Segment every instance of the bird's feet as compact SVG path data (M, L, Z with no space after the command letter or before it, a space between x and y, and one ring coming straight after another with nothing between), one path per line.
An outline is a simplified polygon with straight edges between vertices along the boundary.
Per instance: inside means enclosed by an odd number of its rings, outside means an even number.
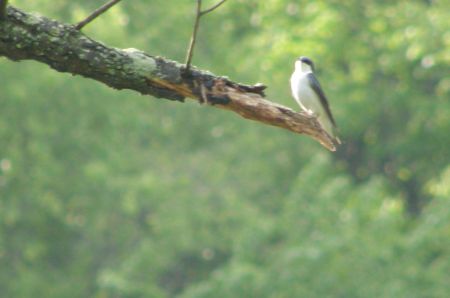
M317 116L312 110L308 109L306 111L308 115L313 117L317 118Z

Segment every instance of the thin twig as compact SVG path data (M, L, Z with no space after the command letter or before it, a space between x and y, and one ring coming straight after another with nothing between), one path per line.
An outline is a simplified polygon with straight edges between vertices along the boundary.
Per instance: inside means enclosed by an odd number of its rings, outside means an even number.
M205 10L201 11L201 15L207 14L208 13L214 10L220 6L226 1L228 0L222 0L210 8Z
M193 54L193 50L195 45L197 33L198 31L199 23L201 15L201 8L202 0L197 0L197 5L196 14L193 31L190 42L187 54L186 60L186 64L185 68L186 72L189 72Z
M9 0L0 0L0 20L5 19L6 15L6 9L8 1Z
M77 24L75 27L78 30L80 30L89 23L99 16L105 12L110 8L122 0L111 0L102 6L97 9L90 15L85 19Z
M216 4L209 8L205 10L201 11L202 0L197 0L197 5L196 14L193 31L188 49L186 58L185 71L188 73L190 69L192 59L193 55L193 51L195 46L200 19L202 16L210 12L211 12L223 4L226 0L222 0L220 1Z

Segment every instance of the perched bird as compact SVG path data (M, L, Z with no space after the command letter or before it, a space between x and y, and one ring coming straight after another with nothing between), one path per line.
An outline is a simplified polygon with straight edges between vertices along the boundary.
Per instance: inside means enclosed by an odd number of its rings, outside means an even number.
M291 88L293 97L303 110L310 114L316 116L323 129L332 137L337 144L341 144L340 140L337 136L337 128L326 97L319 83L314 74L314 64L312 60L306 57L299 57L295 63L295 69L290 80Z

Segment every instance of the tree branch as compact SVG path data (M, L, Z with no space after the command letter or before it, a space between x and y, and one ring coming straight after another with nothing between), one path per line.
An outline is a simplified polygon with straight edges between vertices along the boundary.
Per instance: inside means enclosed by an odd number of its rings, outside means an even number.
M80 30L85 26L91 22L96 18L105 12L109 9L116 4L122 0L111 0L103 5L97 9L92 13L85 19L77 24L75 27L78 30Z
M201 16L206 14L214 10L223 4L226 0L222 0L220 1L216 4L211 7L211 8L201 11L200 16L201 14Z
M194 24L193 31L188 49L186 58L185 69L186 73L189 73L192 59L193 55L193 51L195 46L200 20L201 17L206 14L213 11L214 10L223 4L226 0L222 0L208 9L204 10L201 10L202 2L202 0L197 0L196 13L195 21Z
M0 23L0 56L4 56L12 60L35 60L46 64L57 71L80 75L96 80L116 89L131 89L140 93L173 100L184 101L184 98L191 98L200 102L206 102L209 106L235 112L245 118L287 129L294 132L308 135L318 141L328 149L334 151L335 147L331 138L321 127L317 120L303 112L297 113L290 109L264 99L263 94L264 86L260 85L251 86L237 83L226 78L214 75L209 72L193 69L190 76L183 76L184 65L164 58L150 55L135 49L119 49L110 47L91 39L70 25L63 24L34 14L29 14L8 5L6 19Z
M196 15L192 34L186 58L185 69L186 72L188 73L190 70L191 63L193 55L193 50L195 46L199 23L201 16L201 8L202 0L197 0L197 2Z

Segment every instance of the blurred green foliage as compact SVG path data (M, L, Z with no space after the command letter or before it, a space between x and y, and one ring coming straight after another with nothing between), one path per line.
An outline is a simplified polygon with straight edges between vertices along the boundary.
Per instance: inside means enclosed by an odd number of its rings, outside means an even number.
M288 81L296 56L309 55L317 64L318 74L330 100L345 143L336 154L329 153L309 138L241 119L232 114L189 102L183 104L140 96L130 91L114 91L94 81L55 72L41 63L0 61L0 297L449 297L450 290L450 26L448 20L450 2L442 0L384 1L345 1L231 0L202 20L193 64L247 83L263 82L269 86L267 98L298 109L289 94ZM86 34L115 47L133 47L183 62L194 16L195 1L134 0L122 2L85 29ZM69 23L78 21L105 1L15 0L10 4ZM205 8L216 1L205 1Z

